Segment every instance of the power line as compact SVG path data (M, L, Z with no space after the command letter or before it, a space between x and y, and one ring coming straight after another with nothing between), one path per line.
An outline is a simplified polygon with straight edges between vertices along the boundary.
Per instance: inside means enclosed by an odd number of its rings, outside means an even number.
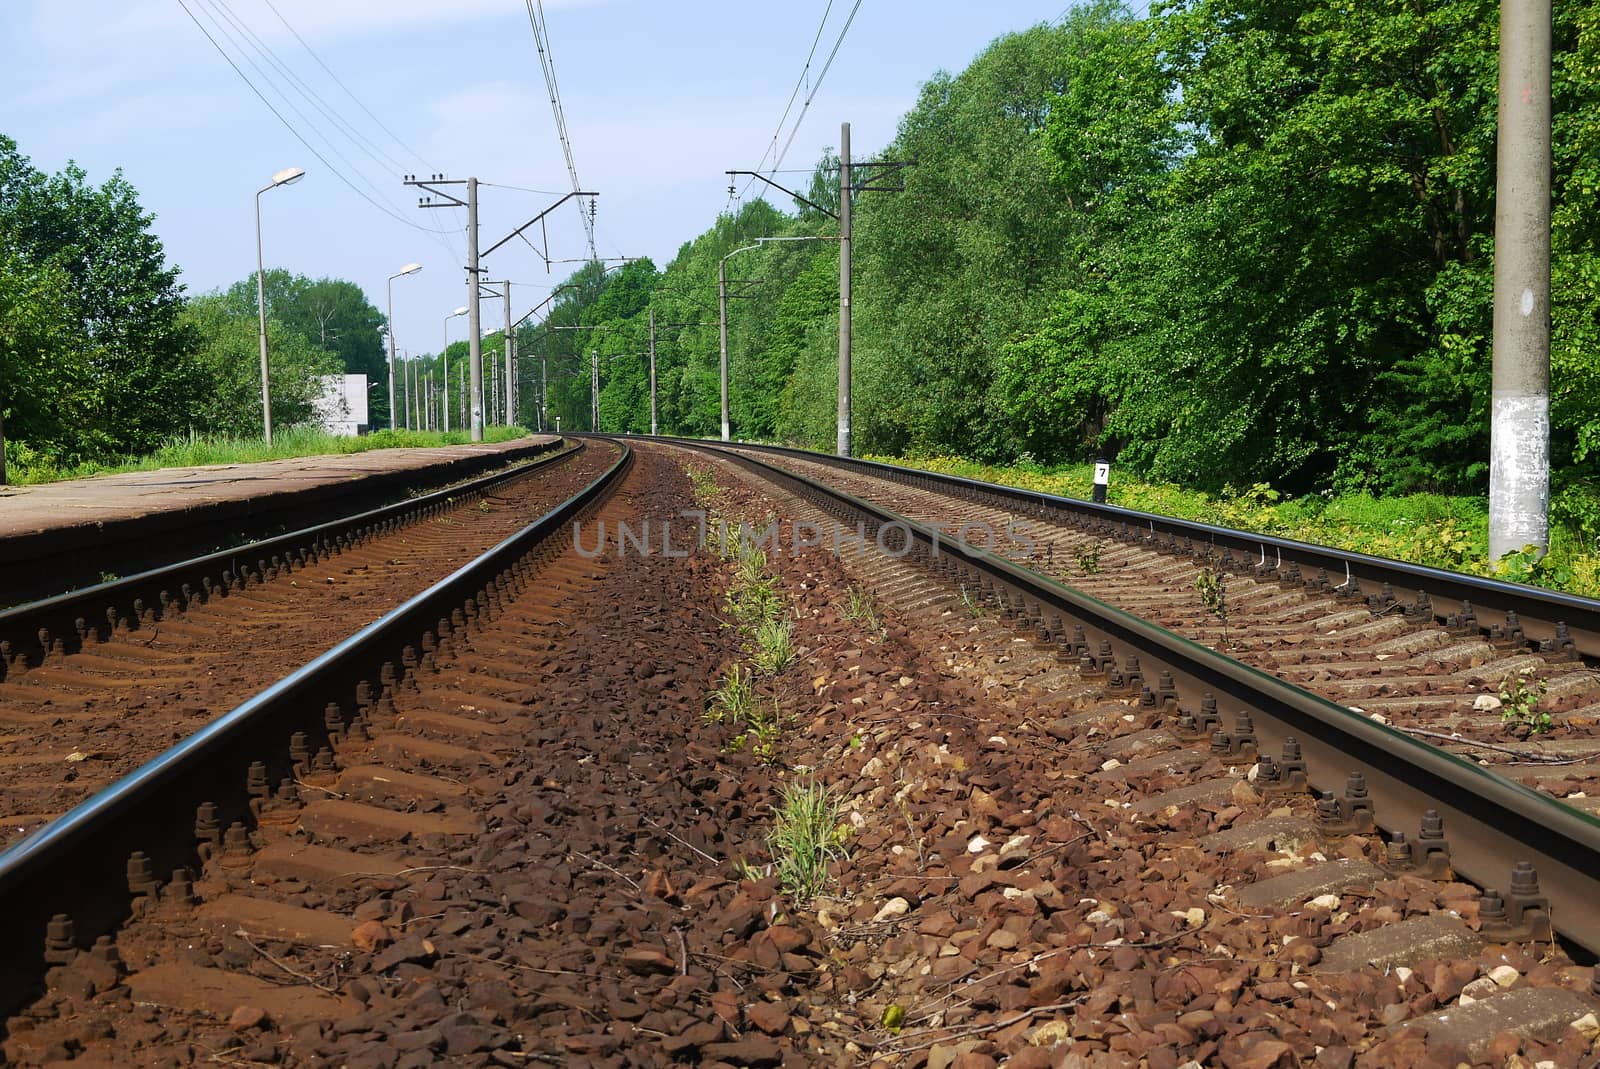
M833 0L828 0L826 7L803 65L802 70L775 130L770 145L753 169L760 171L767 158L776 152L778 140L795 101L805 81L832 7ZM750 182L746 183L747 192Z
M271 0L262 0L266 5L312 59L345 94L399 147L430 170L440 170L391 129L346 85L279 10ZM464 259L465 255L464 249L458 248L455 241L456 233L465 229L465 221L457 210L454 215L457 229L446 234L447 249L455 258ZM394 163L393 158L384 156Z
M544 195L558 195L559 191L539 189L501 183L497 183L480 180L479 185L485 187L499 188Z
M361 110L398 145L422 164L432 166L419 153L397 135L352 92L348 87L311 47L300 34L279 11L271 0L262 0L266 5L312 58Z
M401 165L347 121L312 87L293 70L229 5L226 0L210 0L214 7L221 11L240 32L248 38L253 48L284 76L290 86L371 160L380 166L403 170Z
M541 0L525 0L543 75L549 95L557 134L562 147L573 191L578 192L583 188L577 174L571 144L566 125L554 67L553 53L549 45L548 31ZM593 205L591 200L590 212L585 212L580 200L578 210L586 232L591 257L597 256L592 213Z
M427 233L440 234L446 232L418 225L372 197L358 186L314 146L284 115L251 79L184 0L177 0L180 6L210 43L252 92L304 148L353 192L382 213L406 225ZM283 101L327 143L327 139L285 95ZM220 34L237 47L237 43L212 13L208 11L207 16ZM271 78L240 49L240 53L246 62L255 69L268 84L272 84ZM329 150L354 169L344 157L329 143Z
M809 108L821 86L863 1L856 0L849 16L835 41L828 58L818 75L817 80L807 97L797 118L782 152L778 156L774 166L780 166L795 138Z

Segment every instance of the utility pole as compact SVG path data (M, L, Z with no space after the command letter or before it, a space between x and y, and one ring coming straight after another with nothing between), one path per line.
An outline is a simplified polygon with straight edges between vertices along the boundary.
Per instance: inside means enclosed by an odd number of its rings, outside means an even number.
M839 208L835 212L781 185L768 176L752 171L732 170L725 172L730 176L747 175L777 189L840 223L840 306L836 453L841 456L850 456L852 447L851 301L852 201L854 192L902 192L905 185L884 185L888 177L906 167L914 165L916 161L874 161L856 165L851 161L850 124L844 121L841 125ZM857 186L857 171L862 175Z
M1495 240L1489 530L1489 559L1492 566L1505 555L1533 545L1541 555L1548 549L1549 468L1551 109L1552 0L1501 0L1497 182Z
M841 123L839 214L840 230L839 339L836 454L841 457L851 457L852 353L851 268L852 194L853 190L849 123Z
M507 426L514 426L516 422L516 407L514 401L515 396L511 388L514 372L514 360L513 355L514 335L511 316L511 280L504 282L504 304L505 330L503 339L504 399L505 422Z
M657 408L657 389L655 320L653 306L649 311L649 369L650 391L650 434L655 437L658 433Z
M430 195L419 199L419 207L430 208L465 207L468 212L468 254L467 275L470 336L469 340L472 441L481 441L483 436L484 405L479 292L480 261L536 223L541 223L551 211L572 197L596 197L598 193L574 190L480 254L478 236L477 192L479 183L476 177L453 180L437 173L424 180L412 175L404 175L404 184L427 189ZM468 188L466 201L439 187L464 185ZM548 239L545 234L545 249L539 251L549 270Z
M599 380L598 353L597 349L591 349L591 432L599 432L599 407L598 402Z
M478 245L478 179L470 176L467 180L468 198L468 216L467 239L468 250L467 281L469 292L469 381L471 418L470 441L482 442L484 434L483 372L482 361L479 275L480 271Z
M726 256L719 261L719 325L720 347L720 397L721 441L726 442L730 441L730 429L728 371L727 308Z

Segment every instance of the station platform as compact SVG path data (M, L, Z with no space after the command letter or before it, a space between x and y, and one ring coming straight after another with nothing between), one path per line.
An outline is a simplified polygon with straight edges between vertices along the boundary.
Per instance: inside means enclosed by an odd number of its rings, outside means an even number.
M153 537L171 542L173 560L270 534L310 508L350 515L420 490L436 488L515 461L529 459L558 447L560 437L540 434L503 443L377 450L250 463L159 469L26 486L0 486L0 606L42 596L143 565L148 551L129 548L135 543L147 547Z

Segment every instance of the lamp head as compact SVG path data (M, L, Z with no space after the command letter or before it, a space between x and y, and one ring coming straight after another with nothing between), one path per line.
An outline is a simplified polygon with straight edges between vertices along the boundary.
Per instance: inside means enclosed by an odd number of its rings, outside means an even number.
M271 186L275 187L293 184L305 176L305 172L302 168L291 167L281 170L273 175L271 181Z
M469 307L462 306L450 313L450 318L467 315L469 311Z
M397 273L397 277L414 273L422 269L422 264L413 262L405 266Z

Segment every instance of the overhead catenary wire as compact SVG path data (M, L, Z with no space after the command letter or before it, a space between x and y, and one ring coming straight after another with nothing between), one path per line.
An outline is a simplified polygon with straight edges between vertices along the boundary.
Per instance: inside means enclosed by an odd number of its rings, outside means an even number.
M774 167L781 166L796 136L810 106L828 73L851 26L856 15L859 11L863 0L856 0L848 18L835 41L832 49L802 107L783 149L775 160Z
M381 167L403 170L403 166L349 122L288 64L248 23L235 12L226 0L209 0L213 7L219 10L248 40L255 51L283 76L288 85L292 88L344 136L370 159Z
M828 56L804 100L781 150L773 160L772 168L764 170L759 163L753 170L771 175L777 173L792 146L811 105L822 85L864 0L856 0L839 33L836 37ZM816 44L815 40L801 73L802 83L809 71ZM831 10L832 0L830 0L817 36L819 40L826 22L827 12ZM752 176L738 195L741 199L755 181ZM785 111L786 117L793 103L793 95ZM764 164L768 154L764 154L761 160ZM781 135L782 123L780 119L779 130Z
M579 179L561 102L547 26L541 0L524 0L533 34L543 76L549 96L558 138L561 144L573 192L580 192L583 188ZM587 237L591 257L597 256L594 232L594 221L590 212L586 211L583 202L579 198L577 206Z
M271 0L262 0L270 11L335 85L398 147L431 172L443 170L430 161L397 134L354 93ZM447 235L448 248L452 255L464 261L465 257L464 244L457 246L457 235L464 232L465 220L460 210L456 209L452 213L457 227ZM400 172L406 170L384 151L383 156Z
M777 144L794 103L804 85L833 4L833 0L828 0L801 71L772 136L769 146L753 169L760 172L767 160L777 152ZM746 182L746 192L754 178Z

